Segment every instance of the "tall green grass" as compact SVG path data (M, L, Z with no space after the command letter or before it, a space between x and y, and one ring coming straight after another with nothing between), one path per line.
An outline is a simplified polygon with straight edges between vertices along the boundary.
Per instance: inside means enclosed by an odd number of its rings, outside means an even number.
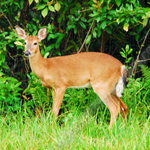
M107 149L124 150L150 150L150 118L146 119L141 117L136 114L132 114L130 110L127 124L125 124L120 116L118 118L115 124L110 130L107 123L104 123L99 120L97 125L96 119L98 115L92 116L87 113L82 113L78 111L74 110L65 116L62 125L59 120L56 122L53 121L53 127L52 124L52 117L51 112L47 113L43 113L40 117L35 117L29 118L25 111L24 114L19 114L10 119L4 118L0 118L0 149L3 150L64 150L74 150L78 149L81 150L87 149L85 150L103 150Z

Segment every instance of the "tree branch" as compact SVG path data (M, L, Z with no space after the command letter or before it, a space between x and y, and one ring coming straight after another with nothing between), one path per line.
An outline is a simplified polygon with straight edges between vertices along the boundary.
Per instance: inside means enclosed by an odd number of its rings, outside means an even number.
M85 42L92 28L95 21L95 18L92 22L92 23L90 27L86 36L82 45L80 49L77 53L80 53L81 52L83 47L85 44Z
M134 73L135 74L136 69L139 58L142 48L145 43L147 37L150 31L150 29L149 29L146 34L144 38L144 40L142 44L142 46L141 46L139 51L135 62L133 67L131 76L132 78Z

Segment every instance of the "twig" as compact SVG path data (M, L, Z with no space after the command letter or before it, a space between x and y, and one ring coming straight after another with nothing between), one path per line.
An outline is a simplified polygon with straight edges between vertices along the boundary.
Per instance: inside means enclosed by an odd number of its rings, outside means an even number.
M132 77L134 73L135 75L135 68L137 67L138 59L139 61L139 56L141 52L142 48L145 43L147 37L150 31L150 29L149 29L146 34L144 38L144 40L142 44L142 46L141 46L139 51L135 62L133 67L131 77Z
M150 58L148 59L142 60L138 60L138 62L144 62L150 60Z
M3 12L1 12L2 14L6 19L10 25L13 30L13 27L11 23L7 17L8 16L5 16Z
M86 48L86 52L90 51L89 50L90 45L91 43L91 39L87 47ZM92 25L91 34L93 31L94 25Z
M90 32L95 21L95 18L92 22L92 23L86 36L82 45L80 49L77 53L80 53L81 52L87 38Z

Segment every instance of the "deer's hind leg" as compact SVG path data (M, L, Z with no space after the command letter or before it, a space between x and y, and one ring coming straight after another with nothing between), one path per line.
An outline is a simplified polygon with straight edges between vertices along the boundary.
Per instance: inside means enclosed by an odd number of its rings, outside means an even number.
M119 113L119 109L121 112L121 114L124 119L125 119L125 117L127 113L127 108L126 106L121 100L113 91L113 93L109 90L110 89L104 86L103 87L99 85L105 85L103 84L97 84L99 83L95 84L92 86L94 91L95 91L96 94L99 95L99 96L104 103L108 108L110 112L111 116L110 121L110 126L109 124L110 128L117 118L117 117Z

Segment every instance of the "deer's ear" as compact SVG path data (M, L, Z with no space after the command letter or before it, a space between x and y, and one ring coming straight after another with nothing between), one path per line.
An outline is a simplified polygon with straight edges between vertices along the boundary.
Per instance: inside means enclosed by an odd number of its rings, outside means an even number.
M19 38L24 39L24 41L27 36L26 32L20 27L18 26L16 26L16 32Z
M38 37L40 41L44 39L46 37L47 33L47 29L48 28L44 27L43 28L39 30L38 35Z

